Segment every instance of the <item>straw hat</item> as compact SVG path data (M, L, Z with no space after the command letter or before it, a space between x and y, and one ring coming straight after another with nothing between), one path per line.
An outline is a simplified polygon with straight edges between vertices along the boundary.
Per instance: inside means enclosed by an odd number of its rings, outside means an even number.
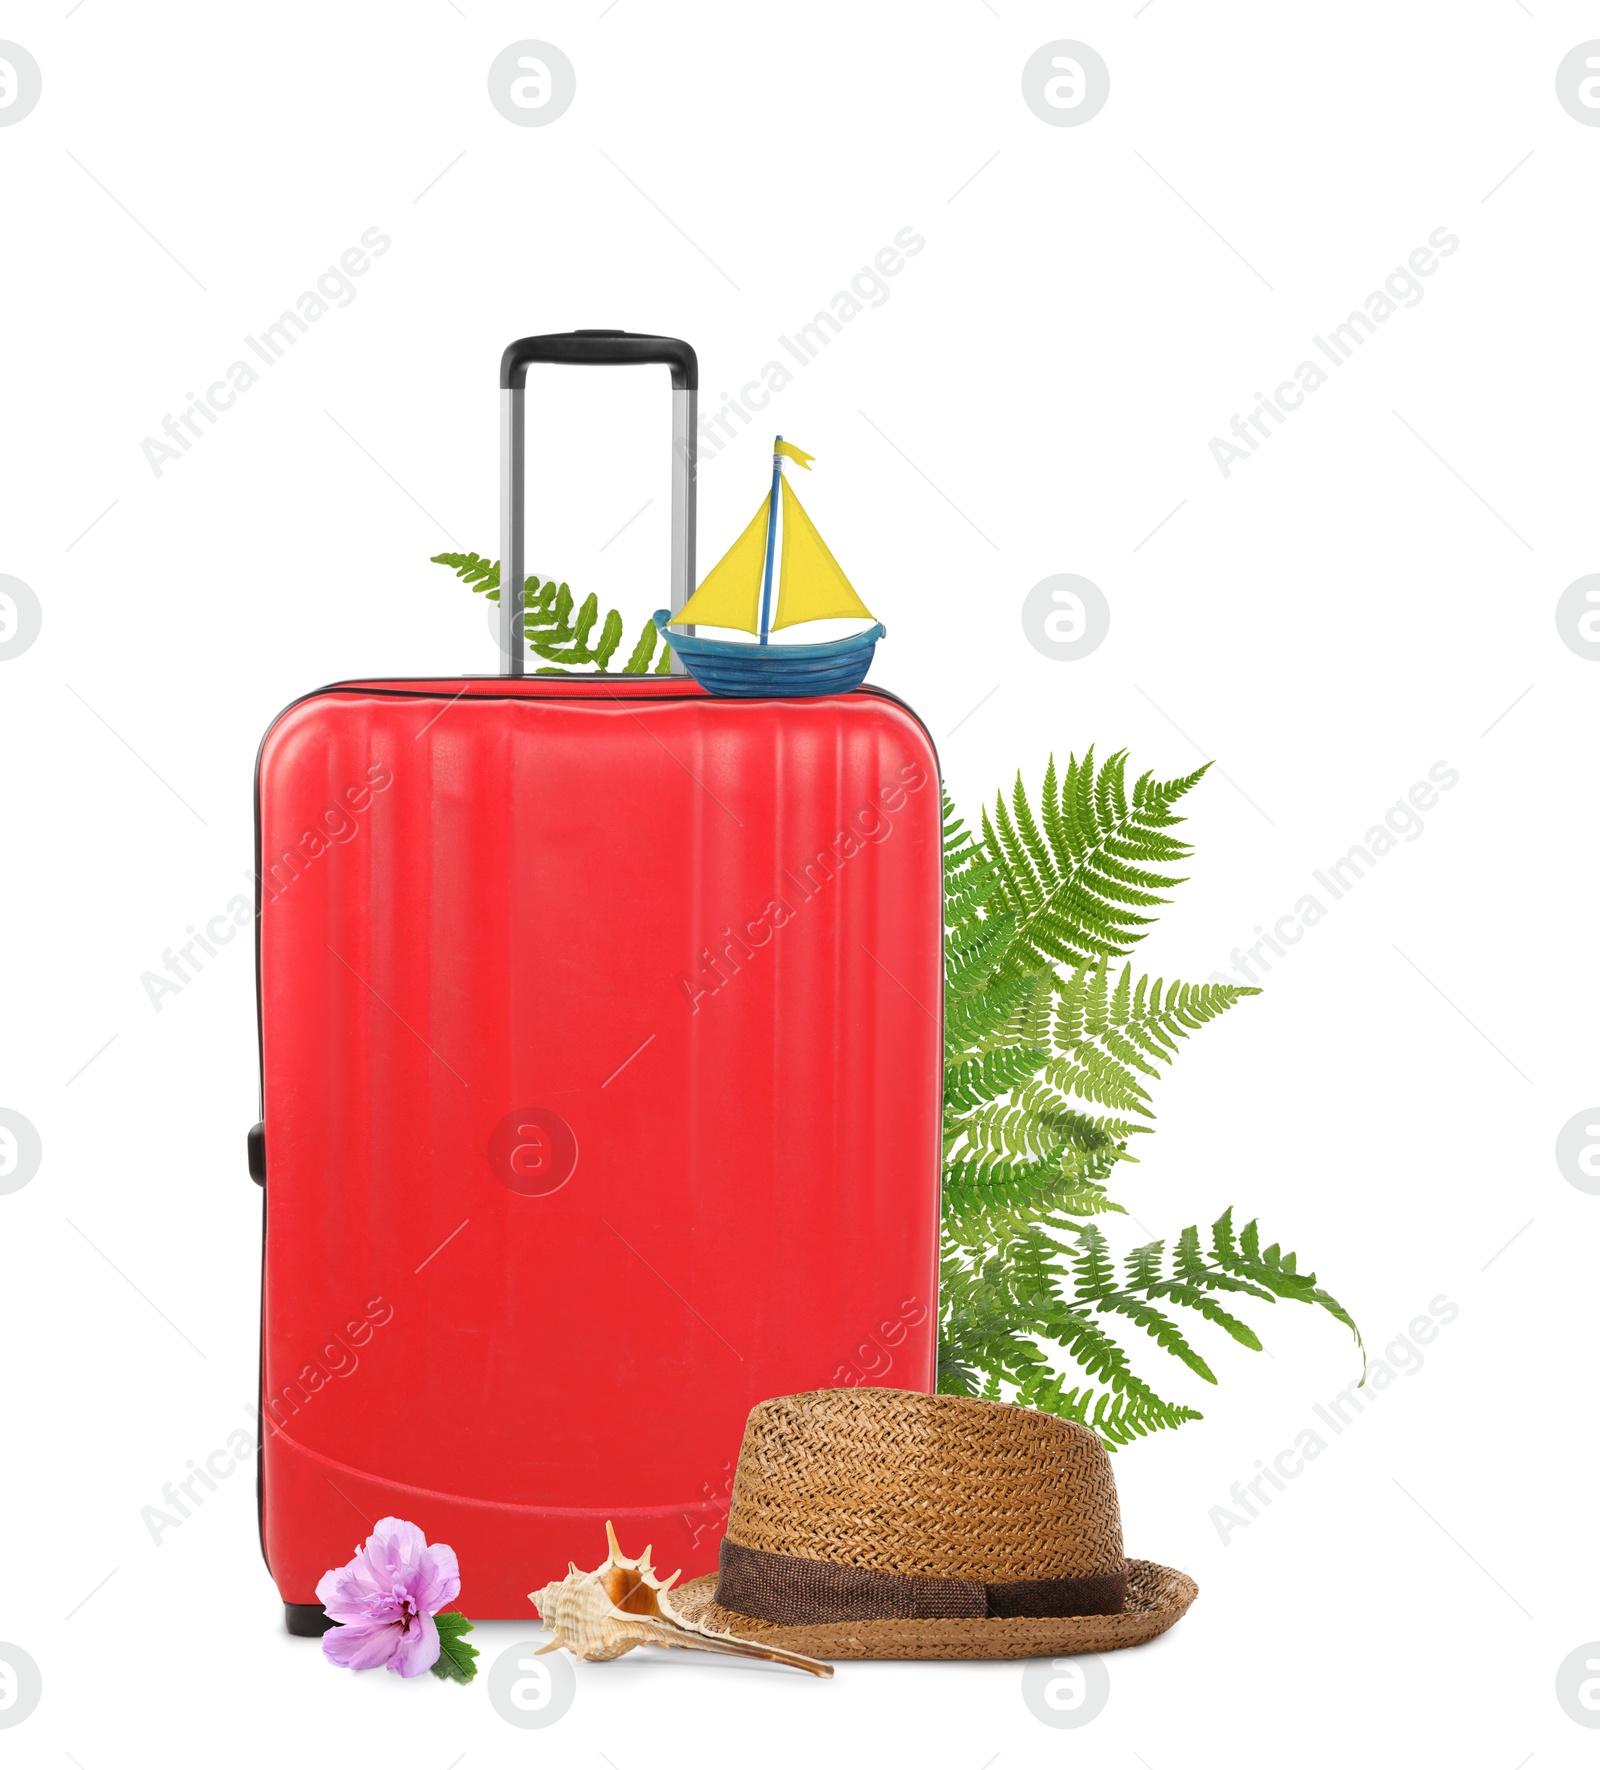
M685 1624L822 1658L1011 1658L1105 1651L1144 1642L1172 1627L1198 1595L1196 1583L1175 1569L1124 1558L1118 1502L1108 1454L1095 1434L1078 1424L1012 1404L865 1387L811 1392L762 1402L750 1413L739 1457L719 1572L686 1583L666 1600L672 1615Z

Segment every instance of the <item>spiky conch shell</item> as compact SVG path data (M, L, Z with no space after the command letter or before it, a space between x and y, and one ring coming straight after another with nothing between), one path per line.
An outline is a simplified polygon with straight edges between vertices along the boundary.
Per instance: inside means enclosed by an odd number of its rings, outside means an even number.
M676 1573L663 1582L650 1566L650 1545L636 1559L623 1555L610 1520L606 1525L609 1552L605 1561L590 1573L569 1562L569 1575L528 1595L554 1638L540 1653L566 1648L582 1661L612 1660L640 1646L653 1645L756 1658L796 1667L823 1678L833 1677L833 1667L823 1661L726 1636L712 1636L675 1621L664 1612L660 1601L680 1575Z

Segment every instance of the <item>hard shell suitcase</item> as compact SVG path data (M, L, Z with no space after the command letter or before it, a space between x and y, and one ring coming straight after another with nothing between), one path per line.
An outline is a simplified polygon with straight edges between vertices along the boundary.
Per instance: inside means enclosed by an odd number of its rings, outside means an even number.
M929 734L902 702L874 689L812 699L717 700L682 676L526 677L516 599L504 597L502 676L338 683L291 704L262 740L256 786L262 1124L252 1133L251 1170L265 1185L260 1484L262 1545L294 1630L321 1632L314 1586L387 1513L456 1548L469 1616L531 1617L530 1590L602 1554L608 1517L626 1545L690 1576L713 1569L745 1414L769 1395L865 1382L928 1390L934 1381L942 999L939 777ZM502 367L504 583L521 583L523 382L530 362L666 362L674 385L673 608L693 582L695 359L677 340L580 333L513 344Z

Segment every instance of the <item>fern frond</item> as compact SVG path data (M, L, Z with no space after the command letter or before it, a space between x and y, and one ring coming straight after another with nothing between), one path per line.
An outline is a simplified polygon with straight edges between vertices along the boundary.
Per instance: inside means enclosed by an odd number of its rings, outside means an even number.
M1030 1211L1035 1222L1047 1214L1074 1218L1122 1211L1101 1184L1082 1173L1079 1163L1063 1162L1064 1149L1035 1162L1019 1162L992 1156L973 1155L947 1163L944 1172L944 1200L951 1233L965 1244L980 1218L986 1231L997 1214L1013 1215L1020 1210Z
M1099 1301L1100 1311L1122 1315L1143 1329L1164 1351L1177 1358L1203 1380L1214 1385L1217 1379L1207 1363L1192 1347L1175 1321L1146 1298L1129 1291L1118 1290Z
M1097 1302L1114 1291L1116 1284L1115 1266L1109 1252L1106 1236L1096 1227L1089 1225L1080 1233L1078 1250L1071 1258L1074 1280L1074 1300L1080 1303Z
M1147 932L1191 851L1175 834L1178 802L1206 771L1158 782L1148 771L1129 785L1125 752L1098 762L1092 749L1060 768L1051 757L1037 799L1030 798L1020 777L968 827L945 794L946 1091L939 1387L950 1392L1013 1400L1086 1423L1111 1447L1201 1416L1154 1393L1111 1328L1124 1322L1208 1384L1217 1376L1189 1337L1191 1321L1203 1322L1249 1350L1263 1349L1254 1328L1222 1300L1297 1300L1323 1308L1359 1335L1347 1311L1276 1244L1263 1248L1255 1222L1236 1232L1226 1211L1203 1241L1198 1225L1116 1256L1096 1220L1123 1210L1106 1185L1153 1117L1151 1087L1189 1038L1256 989L1135 975L1125 955Z
M476 592L487 593L488 600L498 602L500 575L498 562L483 558L476 553L445 552L431 557L431 562L445 565L451 568L459 578Z
M636 643L622 667L622 674L645 674L648 670L657 640L657 631L652 621L647 620Z
M1348 1328L1363 1354L1363 1372L1366 1364L1365 1346L1356 1322L1335 1298L1319 1286L1314 1273L1298 1274L1294 1253L1282 1253L1277 1243L1260 1250L1258 1224L1252 1219L1234 1240L1230 1206L1213 1225L1212 1264L1223 1274L1254 1283L1278 1297L1321 1308Z
M1022 1047L989 1052L948 1066L945 1072L945 1113L978 1107L1033 1077L1049 1054L1043 1049Z
M1033 971L1057 962L1083 966L1126 955L1155 919L1143 913L1168 901L1164 894L1182 880L1166 870L1188 858L1190 847L1168 833L1179 820L1170 807L1202 777L1204 768L1170 782L1156 782L1147 774L1126 790L1126 752L1116 752L1096 769L1092 748L1081 761L1070 756L1064 776L1057 777L1053 757L1047 769L1037 819L1019 775L1008 806L1003 795L984 814L982 834L997 876L996 909L1010 909L1018 918L1017 945L1010 962Z
M1112 1162L1129 1159L1124 1148L1129 1137L1147 1128L1116 1118L1094 1118L1060 1105L1058 1097L1031 1087L1023 1091L1016 1103L989 1104L955 1119L946 1127L954 1148L1024 1159L1041 1159L1064 1141L1089 1154L1104 1155Z
M1150 1117L1149 1095L1137 1077L1157 1077L1157 1064L1172 1061L1185 1037L1232 1007L1243 996L1260 992L1250 987L1221 984L1197 985L1132 976L1131 967L1124 965L1114 987L1105 968L1077 968L1065 977L1056 991L1052 1042L1061 1059L1042 1071L1054 1087L1085 1100Z
M539 674L563 674L575 671L607 672L623 636L623 617L617 609L607 609L602 619L596 595L587 596L573 619L573 596L569 586L531 575L524 585L524 639L531 653L548 661ZM432 556L432 562L447 566L468 586L494 603L500 600L500 563L474 553L447 552ZM652 621L647 621L620 673L637 675L649 672L659 642L661 650L657 673L666 673L670 666L670 646L660 638Z
M1174 1429L1187 1422L1204 1418L1198 1410L1166 1402L1152 1393L1138 1396L1088 1388L1064 1390L1065 1377L1058 1374L1017 1387L1016 1402L1089 1426L1112 1451L1158 1430Z
M1165 1298L1194 1311L1213 1324L1220 1327L1238 1343L1253 1351L1263 1350L1262 1342L1249 1325L1228 1311L1202 1287L1173 1280L1159 1280L1149 1286L1148 1295L1154 1298Z

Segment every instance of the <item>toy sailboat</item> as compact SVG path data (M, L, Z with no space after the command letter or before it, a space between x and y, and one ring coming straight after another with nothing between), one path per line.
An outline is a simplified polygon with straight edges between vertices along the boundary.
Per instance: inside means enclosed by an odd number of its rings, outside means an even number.
M861 684L885 629L862 603L782 473L785 458L809 469L812 456L780 437L775 439L771 490L752 521L677 614L656 610L653 622L696 681L715 695L737 697L797 697L844 693ZM871 621L868 630L829 642L769 645L769 634L776 629L819 620L841 618ZM687 624L729 628L756 635L759 643L709 639L680 631ZM775 554L779 570L774 584Z

